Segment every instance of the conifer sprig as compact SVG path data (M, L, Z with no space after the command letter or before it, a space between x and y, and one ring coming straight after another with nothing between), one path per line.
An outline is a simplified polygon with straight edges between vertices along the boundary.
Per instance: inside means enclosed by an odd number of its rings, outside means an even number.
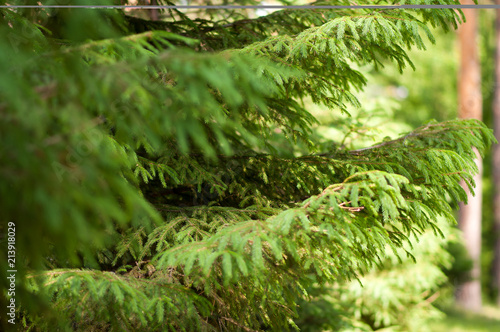
M441 233L440 215L453 222L451 207L467 199L460 180L473 187L475 148L483 155L494 140L491 131L478 121L454 121L428 124L401 137L350 152L333 141L329 150L320 152L314 131L318 120L311 114L308 100L329 107L332 112L346 113L348 106L361 106L355 94L367 84L362 65L381 67L392 62L401 69L412 64L407 52L410 47L425 48L425 39L434 40L428 25L447 30L462 22L459 10L282 10L260 18L244 17L245 12L223 11L195 19L178 10L163 12L165 21L151 22L112 11L19 11L2 8L0 12L0 158L0 221L16 220L18 254L28 265L19 268L19 299L27 329L72 328L78 330L286 330L294 328L298 302L307 298L312 285L346 284L380 268L389 261L414 256L407 242L429 231ZM61 314L48 322L46 313L29 304L35 295ZM457 4L457 0L382 1L378 3ZM319 4L354 4L344 0L315 2ZM6 282L7 263L1 261L2 281Z

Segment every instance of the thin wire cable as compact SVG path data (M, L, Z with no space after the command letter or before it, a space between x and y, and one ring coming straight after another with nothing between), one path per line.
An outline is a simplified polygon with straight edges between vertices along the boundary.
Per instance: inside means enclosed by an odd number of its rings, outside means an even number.
M500 9L500 5L496 4L488 4L468 5L462 4L460 5L343 5L268 5L0 5L0 8L24 9L41 8L57 8L61 9L68 8L113 9L289 9L293 10L302 9Z

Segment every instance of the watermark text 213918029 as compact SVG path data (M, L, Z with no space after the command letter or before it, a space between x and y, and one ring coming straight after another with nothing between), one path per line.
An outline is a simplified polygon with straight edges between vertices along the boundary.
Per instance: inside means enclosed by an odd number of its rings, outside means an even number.
M9 300L7 306L7 316L9 317L8 322L15 325L16 309L16 301L15 297L16 283L16 272L17 274L16 265L16 228L14 222L8 222L8 226L7 231L8 231L7 254L7 261L8 267L7 274L8 284L7 295Z

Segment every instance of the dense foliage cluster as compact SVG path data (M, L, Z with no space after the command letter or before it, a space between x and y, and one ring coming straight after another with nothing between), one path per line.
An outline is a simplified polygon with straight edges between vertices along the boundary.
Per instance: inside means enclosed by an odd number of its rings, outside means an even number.
M420 254L407 244L431 236L434 241L447 226L437 222L442 217L453 222L452 208L467 198L460 181L473 188L475 147L482 154L494 140L491 131L478 121L431 122L399 138L356 150L314 134L316 119L308 110L311 101L347 116L348 105L361 106L355 94L367 83L361 66L413 66L405 51L412 47L424 48L424 37L433 40L429 27L452 30L461 22L460 12L450 9L428 10L389 9L281 10L262 17L246 17L246 11L232 9L201 13L197 18L176 9L162 11L162 21L150 21L119 10L71 9L1 9L0 21L0 198L1 234L9 221L17 224L18 319L28 328L118 331L289 330L298 324L306 329L317 289L326 289L341 302L328 301L339 320L326 320L323 327L368 329L412 323L395 315L402 294L387 297L389 304L378 294L361 294L357 283L392 265L402 269ZM427 277L416 283L405 305L419 309L443 277L434 267L446 261L440 246L421 249L437 255ZM376 4L459 4L451 0L377 1ZM354 297L372 309L345 307ZM316 4L351 5L355 1L318 1ZM2 283L6 283L7 264L1 259ZM387 287L408 287L387 277Z

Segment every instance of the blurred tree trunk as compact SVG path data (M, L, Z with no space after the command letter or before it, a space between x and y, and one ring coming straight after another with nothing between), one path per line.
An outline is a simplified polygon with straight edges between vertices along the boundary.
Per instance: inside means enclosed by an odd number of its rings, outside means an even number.
M157 21L159 18L159 9L151 9L149 10L150 18L153 21ZM150 4L153 6L157 6L158 4L157 0L150 0Z
M494 279L493 277L494 287L497 291L497 305L500 306L500 148L499 144L494 144L493 149L492 166L494 194L493 200L494 218L494 229L496 236L494 257ZM495 86L493 108L494 130L495 137L500 141L500 9L496 9L495 40ZM500 0L496 0L496 4L500 6Z
M459 227L463 232L466 247L473 262L473 267L470 275L471 279L458 287L456 293L457 304L466 309L474 311L480 311L482 305L481 294L480 271L481 236L481 215L482 185L482 161L478 155L476 162L480 172L474 178L476 183L475 196L468 194L468 205L461 204L459 214ZM458 82L459 86L459 117L465 119L482 119L482 103L480 70L477 37L478 23L478 9L463 9L467 22L461 25L459 29L460 61L460 69ZM462 0L461 4L473 4L473 0Z

